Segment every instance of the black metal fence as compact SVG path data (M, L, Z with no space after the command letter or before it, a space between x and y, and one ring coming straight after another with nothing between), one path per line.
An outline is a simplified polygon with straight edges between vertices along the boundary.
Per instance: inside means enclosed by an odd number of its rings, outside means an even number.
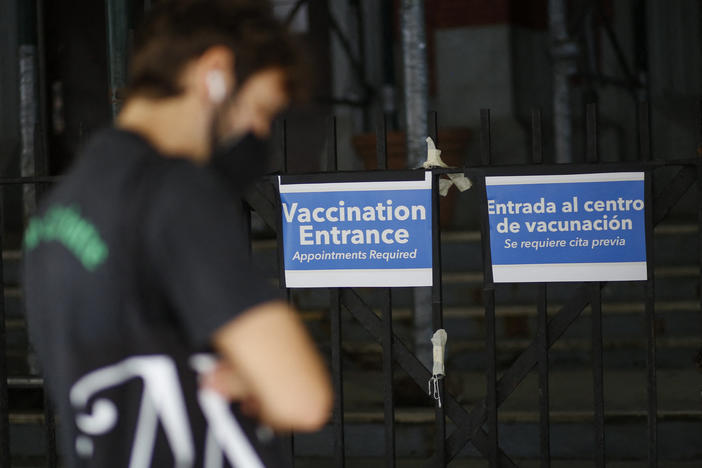
M538 395L534 396L538 407L541 466L550 467L551 453L549 375L549 350L589 305L592 316L592 380L594 399L594 433L593 460L596 466L605 466L605 417L603 369L602 290L604 282L583 283L556 314L548 317L547 284L537 284L537 335L498 377L495 306L496 290L492 278L489 246L483 241L483 300L485 315L487 357L485 399L470 409L463 405L439 383L441 406L427 397L427 405L434 403L435 434L434 453L426 466L442 467L453 461L467 444L472 444L492 467L518 466L499 444L498 409L533 369L538 371ZM683 160L654 160L651 149L651 135L647 105L641 104L637 115L640 159L637 163L603 163L599 161L596 105L587 106L587 163L575 165L544 165L541 113L534 110L531 121L531 160L520 166L505 167L493 165L490 111L481 110L481 164L467 164L463 169L484 196L484 176L497 174L598 172L635 169L646 173L646 225L648 272L644 295L647 338L647 419L648 467L658 466L656 348L656 329L653 228L663 220L674 206L697 181L698 223L702 228L702 160L697 154ZM350 288L335 288L330 291L329 309L332 377L336 395L332 419L334 467L345 467L346 460L342 352L343 332L341 314L345 308L382 347L382 361L384 393L384 460L387 467L396 467L396 427L393 371L401 367L421 389L425 389L432 374L393 330L392 313L393 309L392 290L387 288L382 291L383 303L379 316L358 291ZM11 408L8 403L8 386L19 388L40 387L43 382L35 376L7 376L5 293L0 290L0 356L0 384L0 466L11 466L9 437ZM433 203L434 267L432 294L432 325L435 330L443 327L442 275L438 183L434 183ZM248 204L275 232L280 233L280 203L272 179L258 185L245 197ZM43 418L48 449L46 464L51 468L57 466L54 419L50 404L46 401ZM328 130L328 171L337 171L337 120L330 118ZM387 170L387 135L384 119L377 127L377 162L379 170ZM0 179L0 188L20 184L49 185L57 180L50 177ZM281 173L286 173L288 164L287 130L283 121L280 144L283 157ZM664 168L676 171L661 187L653 187L654 173ZM430 117L430 134L439 146L436 113ZM487 239L487 212L483 209L481 219L482 238ZM291 435L288 451L289 466L294 466L295 454ZM432 169L434 178L459 170ZM455 428L447 434L447 418L451 420ZM4 284L2 276L3 266L0 258L0 283Z
M549 376L549 349L589 305L592 316L591 342L592 346L593 426L594 444L592 451L595 466L605 467L604 360L602 318L602 282L583 283L554 316L548 317L547 283L538 284L537 314L538 324L536 336L531 343L498 378L495 306L495 285L492 280L489 244L483 240L483 300L485 311L487 360L486 367L486 395L484 401L469 409L462 405L440 385L442 406L435 405L435 453L426 466L443 467L456 457L466 444L472 444L492 467L518 466L498 444L498 409L535 367L538 372L538 394L540 457L542 467L551 465ZM647 103L638 103L637 126L639 161L634 163L605 163L600 161L598 138L597 105L589 104L586 111L586 164L544 165L541 112L534 109L531 118L531 160L520 166L493 166L490 110L481 109L481 165L467 165L462 170L477 184L485 208L484 176L489 175L518 174L555 174L636 170L645 172L647 261L648 267L644 296L647 360L647 440L648 466L658 466L658 399L656 371L656 328L653 229L702 176L702 159L694 156L679 160L653 160L649 111ZM379 317L356 290L349 288L331 290L330 318L331 328L331 366L336 397L333 417L335 466L345 467L343 372L341 364L342 335L340 313L343 306L382 347L385 429L385 465L392 468L396 465L393 387L393 369L397 366L403 369L420 388L424 389L432 374L392 331L392 292L385 291L386 300ZM443 327L441 259L441 233L438 222L439 198L436 182L433 195L434 213L434 281L432 291L432 323L434 331ZM272 188L260 187L246 200L271 227L278 226L279 210ZM387 169L386 129L381 118L377 131L377 160L379 169ZM336 170L336 121L332 118L329 124L329 169ZM653 187L654 173L663 168L673 168L677 173L661 187ZM487 239L487 208L481 215L481 237ZM434 112L430 117L432 139L437 140L437 118ZM702 184L698 183L699 220L702 224ZM446 416L456 425L452 433L446 435ZM457 170L433 169L434 178ZM283 132L283 160L287 162L287 149Z

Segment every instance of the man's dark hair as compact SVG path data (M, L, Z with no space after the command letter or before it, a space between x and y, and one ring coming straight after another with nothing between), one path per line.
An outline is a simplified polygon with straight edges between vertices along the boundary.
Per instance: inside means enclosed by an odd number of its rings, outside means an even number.
M183 92L179 80L186 65L212 47L220 45L229 48L234 54L234 75L239 87L255 73L272 68L279 68L284 71L286 79L286 90L291 97L297 96L302 89L301 55L288 31L273 15L272 9L266 0L167 0L161 2L151 10L136 37L129 72L128 97L137 95L153 98L164 98L176 96Z

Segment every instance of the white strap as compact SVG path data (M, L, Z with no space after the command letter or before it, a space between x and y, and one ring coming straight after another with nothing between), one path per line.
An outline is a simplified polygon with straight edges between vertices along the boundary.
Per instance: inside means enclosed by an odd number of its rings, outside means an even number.
M439 179L439 191L441 196L446 196L451 186L454 185L462 192L471 188L472 184L470 180L462 173L452 173L447 175L449 179ZM441 150L437 149L434 142L431 137L426 137L427 147L427 159L422 166L426 169L430 169L434 167L451 168L440 158Z

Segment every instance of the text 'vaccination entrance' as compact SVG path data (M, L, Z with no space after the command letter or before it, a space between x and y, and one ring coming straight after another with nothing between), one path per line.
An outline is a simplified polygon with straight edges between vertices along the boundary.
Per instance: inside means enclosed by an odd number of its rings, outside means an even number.
M281 199L285 277L286 287L355 287L430 286L432 282L432 177L430 172L413 173L408 180L364 181L363 174L358 174L358 180L338 182L325 182L325 175L304 176L305 182L299 183L300 176L293 178L289 184L285 176L278 179Z

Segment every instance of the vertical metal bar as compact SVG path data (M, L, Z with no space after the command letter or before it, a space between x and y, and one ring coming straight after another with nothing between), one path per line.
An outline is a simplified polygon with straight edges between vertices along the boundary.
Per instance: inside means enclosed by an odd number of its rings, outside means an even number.
M438 115L436 111L428 111L428 134L432 139L438 148L439 143L438 126Z
M7 348L6 337L6 317L4 287L4 268L3 259L1 254L3 250L3 233L0 228L0 466L5 467L10 467L9 422L9 411L7 381L8 377L6 355ZM0 222L0 227L4 224Z
M343 384L341 350L341 321L340 288L334 288L330 290L331 336L332 378L335 395L333 414L334 446L334 466L343 468L345 464L344 416L343 411Z
M44 391L44 406L45 428L45 436L47 448L47 468L56 468L58 465L58 460L56 442L56 425L53 404L48 394L48 390L45 386Z
M538 283L537 288L537 324L538 360L538 397L540 420L540 446L541 468L550 468L550 407L549 384L549 356L547 302L547 283ZM543 163L542 115L540 109L534 109L531 114L532 136L532 163L537 164Z
M354 8L356 19L356 29L358 53L359 73L359 78L365 89L366 95L369 93L368 86L366 80L368 75L366 69L366 44L365 21L363 9L364 2L360 1L351 2L351 4ZM364 132L369 130L370 122L370 111L369 106L362 106L362 123Z
M290 302L290 291L286 286L284 249L282 235L282 217L279 215L276 220L276 228L278 252L279 278L279 283L280 287L286 287L286 291L288 298L288 302ZM288 170L287 139L286 130L286 123L283 118L276 126L276 130L279 129L281 157L281 174L286 174ZM281 201L279 195L276 199L279 212L282 210Z
M591 285L590 298L592 319L592 345L593 379L594 421L594 438L595 444L593 454L595 465L600 468L605 466L605 446L604 423L604 399L603 366L602 316L601 299L601 286L599 282L593 282Z
M586 107L586 161L590 163L596 163L599 161L597 123L597 104L593 103L589 103Z
M295 437L293 432L291 431L288 435L283 437L283 448L284 456L286 459L288 468L295 468L295 458L294 441ZM285 294L286 300L288 304L292 304L292 292L290 288L286 288ZM278 235L282 236L282 230Z
M38 87L37 28L37 13L35 1L18 2L18 16L20 43L18 51L19 67L19 88L20 110L19 114L21 143L20 154L20 172L23 177L37 176L37 147L41 146L38 140L39 114ZM36 186L32 184L24 184L22 188L23 194L23 213L25 221L35 213L37 204L36 193Z
M635 44L634 63L634 72L639 84L638 89L639 102L648 100L650 84L649 73L649 63L648 34L649 30L648 19L648 10L647 0L637 0L631 5L631 10L633 14L633 43Z
M295 462L294 439L294 433L290 432L284 441L284 447L285 455L287 459L287 464L289 468L295 468ZM288 302L290 302L290 297L288 294Z
M385 433L385 467L392 468L396 467L395 430L394 388L393 375L393 352L392 345L393 337L392 314L392 299L391 288L384 292L383 317L383 361L384 383L384 411Z
M487 392L486 400L488 443L488 456L489 466L493 468L498 466L498 433L497 410L497 402L496 339L495 298L495 291L493 282L491 262L486 260L490 258L489 245L487 241L487 220L481 223L482 229L482 243L484 263L484 283L483 290L486 318L486 370ZM490 165L492 161L491 130L490 113L489 109L481 109L480 113L481 117L481 159L484 166Z
M491 134L490 113L490 109L480 109L481 129L480 139L481 151L481 165L487 166L491 164L492 153L491 142Z
M547 283L541 283L537 285L537 331L538 351L539 355L538 360L538 397L540 420L540 444L541 468L549 468L551 460L550 447L550 405L549 382L549 361L548 328L547 303Z
M649 105L648 101L638 101L637 103L638 115L637 124L639 140L638 138L639 159L643 161L648 161L652 159L651 148L650 118Z
M282 172L286 174L289 172L288 163L287 133L287 123L286 119L282 119L280 124L281 126L281 149L283 161L282 162Z
M385 467L390 468L396 467L396 459L394 397L393 366L393 334L392 311L392 288L385 288L382 292L383 303L382 307L383 325L383 336L382 340L383 360L384 404L385 454ZM376 136L377 162L378 169L387 170L387 125L385 115L379 111L378 116Z
M700 305L702 311L702 99L699 102L699 112L698 145L697 149L698 163L697 185L698 191L698 247L699 265L700 273L699 277Z
M329 126L327 162L327 171L331 172L338 170L338 162L337 139L337 124L335 115L329 118Z
M48 110L47 85L46 46L45 21L45 0L36 0L36 17L37 71L38 83L37 92L38 112L37 127L39 135L35 149L39 147L39 151L35 151L34 164L34 171L35 175L45 176L49 175L49 144L48 140L49 124L47 114ZM56 468L58 464L56 437L56 424L54 408L48 389L44 386L44 404L45 438L47 454L47 468ZM45 184L34 185L35 196L38 202L40 197L49 187ZM30 354L35 352L30 346Z
M38 127L40 134L39 142L41 150L37 158L35 156L35 174L45 176L49 174L49 145L48 141L49 127L48 113L47 82L46 47L45 20L45 0L36 0L37 46L38 76ZM40 185L35 189L39 195L48 188L44 185Z
M658 456L657 451L658 446L657 433L657 403L656 338L655 289L655 272L653 214L653 181L652 172L647 172L645 180L645 205L647 280L645 290L645 315L647 335L647 432L648 464L649 468L657 467ZM641 145L641 157L651 159L650 137L642 140ZM641 122L643 133L650 134L650 119ZM702 166L698 166L698 190L702 190ZM702 223L702 207L699 208L700 223ZM646 103L646 109L648 114L648 103ZM702 191L699 192L702 199ZM698 235L702 236L702 230Z
M245 241L248 248L248 255L250 261L253 255L252 236L252 210L250 205L246 201L242 199L243 226L242 227Z
M382 48L382 66L383 84L381 94L382 99L381 104L383 113L390 118L390 126L392 130L398 128L398 122L396 98L395 56L394 46L395 40L394 30L395 10L395 5L390 2L381 2L381 15L382 41L380 45Z
M48 175L48 154L46 80L46 60L44 18L44 0L32 0L21 3L19 19L22 43L19 50L21 82L20 86L21 108L20 116L22 135L21 172L23 176ZM52 406L48 396L48 390L44 387L44 421L47 467L53 468L57 466L55 422ZM25 220L36 213L37 195L42 191L43 185L26 184L22 186L24 214ZM27 359L32 373L35 352L30 343ZM4 370L1 374L4 384L7 377ZM4 344L0 349L4 357L5 351ZM1 325L5 327L4 318Z
M122 92L126 84L128 21L128 4L127 0L106 0L107 41L108 49L109 91L113 117L116 117L122 105Z
M426 46L425 15L424 0L401 0L400 12L402 39L405 115L406 125L407 165L412 168L420 166L423 161L425 153L425 139L427 134L428 74Z
M334 448L335 466L341 468L345 466L344 416L343 411L343 384L341 346L342 342L341 331L341 313L340 288L331 288L330 293L330 304L332 375L333 386L335 391L335 398L333 415L334 437ZM338 166L337 135L336 117L332 116L329 121L328 154L327 165L328 171L336 171Z
M532 138L532 162L535 164L543 164L543 152L542 129L542 117L540 109L532 109L531 114Z
M657 468L657 407L658 403L657 398L656 346L656 326L654 260L652 216L651 209L646 211L647 225L646 233L647 241L647 274L645 311L647 335L647 406L648 464L650 468ZM650 175L647 175L646 188L648 192L652 191L652 181ZM648 196L650 202L648 206L652 206L652 197Z
M428 134L427 114L428 108L428 72L426 47L425 0L400 0L399 5L399 14L401 29L403 64L403 76L404 112L406 133L407 167L412 168L420 167L425 160L426 150L426 138ZM427 287L414 288L413 336L416 354L420 361L429 366L432 360L431 347L426 336L431 334L432 300L431 289Z
M32 0L21 3L19 19L22 43L19 50L20 64L20 86L21 108L20 117L22 134L21 175L26 176L48 175L48 156L46 81L46 60L44 18L44 0ZM48 394L48 389L44 388L44 427L47 467L55 468L57 464L55 421L53 410ZM35 214L37 203L37 195L43 187L35 184L23 184L24 220ZM2 369L0 376L4 389L0 390L0 399L5 401L4 409L9 412L6 383L7 378L5 357L5 318L3 313L0 318L3 338L1 342L0 351L3 355ZM27 357L32 374L35 351L30 343ZM0 288L4 288L4 283L0 280ZM10 457L8 444L6 457ZM0 410L4 421L5 411ZM4 462L4 453L0 462ZM4 437L5 431L0 430Z
M571 76L577 70L576 61L579 54L579 49L577 44L570 35L568 25L568 2L564 0L548 0L549 24L549 33L551 41L551 54L554 58L553 67L553 113L555 161L559 163L566 163L573 162L573 115L571 102L572 94Z
M603 353L602 318L601 295L601 282L592 282L590 292L590 297L592 324L592 348L594 423L594 448L593 455L596 467L605 467L604 403ZM598 139L597 105L593 103L587 105L586 114L586 158L588 162L595 163L599 162Z
M278 254L280 281L281 287L285 287L285 296L288 304L292 304L292 290L286 287L285 276L283 243L282 238L282 220L280 214L276 221L276 227L278 243ZM280 127L280 145L282 161L281 164L281 173L286 174L288 170L287 137L286 132L286 122L284 118L278 122L276 129ZM282 448L289 468L294 468L295 464L294 451L294 433L290 432L288 436L283 437ZM276 202L281 203L279 197ZM278 208L280 213L281 208L280 205Z
M441 245L440 210L439 175L433 175L432 202L432 240L433 249L432 256L433 260L432 303L432 325L433 331L443 328L442 286ZM445 467L447 463L446 456L446 424L444 406L439 406L437 401L435 408L435 417L436 461L438 467ZM438 138L437 117L436 111L428 112L429 136L436 142ZM445 400L445 387L443 378L438 380L438 386L440 402Z
M432 303L432 327L434 331L443 328L443 323L441 263L440 206L439 184L438 175L433 177L432 199L433 209L432 225L433 245L433 262ZM435 405L436 449L436 454L437 466L441 467L445 467L447 463L446 456L446 426L444 406ZM445 401L444 379L439 379L438 384L438 388L440 401Z
M378 112L378 119L376 131L376 140L377 162L377 168L383 170L388 170L387 145L387 123L385 115L381 112Z

